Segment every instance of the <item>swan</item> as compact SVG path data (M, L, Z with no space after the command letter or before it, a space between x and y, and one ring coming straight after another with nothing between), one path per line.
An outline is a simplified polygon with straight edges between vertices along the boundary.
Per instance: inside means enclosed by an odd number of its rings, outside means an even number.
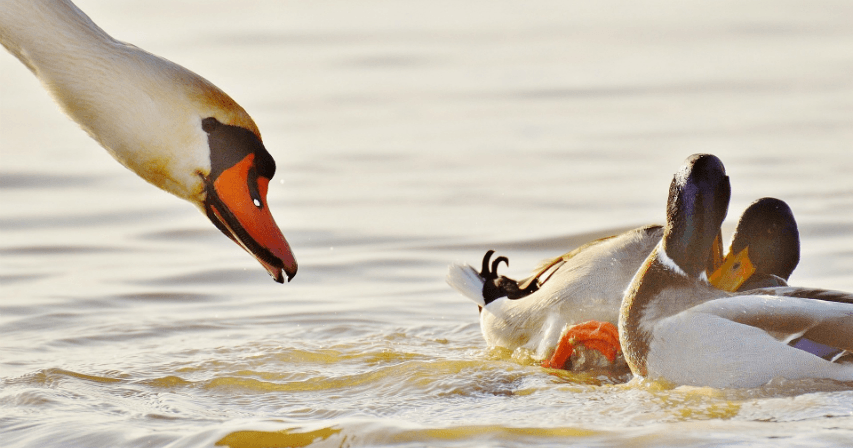
M283 283L285 274L289 280L296 274L298 266L292 251L270 212L266 199L268 185L275 172L275 162L264 146L258 128L246 111L224 92L205 79L177 64L111 37L69 0L3 0L0 10L0 43L35 75L64 112L120 163L150 183L197 206L219 230L256 258L277 282Z
M853 294L794 287L773 287L731 293L712 287L705 273L705 264L727 210L730 196L730 183L722 162L711 154L698 154L689 157L675 175L670 187L666 210L667 219L662 239L644 262L628 286L621 304L618 326L621 345L626 360L634 376L665 381L678 385L706 386L720 388L744 388L762 386L774 378L797 379L809 378L853 381L853 364L835 363L789 345L788 341L799 337L842 350L853 350Z

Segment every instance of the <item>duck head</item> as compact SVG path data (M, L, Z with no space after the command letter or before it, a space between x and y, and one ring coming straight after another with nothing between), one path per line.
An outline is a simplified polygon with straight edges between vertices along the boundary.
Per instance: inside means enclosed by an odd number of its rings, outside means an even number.
M667 222L662 240L662 247L666 255L689 277L696 278L706 271L713 263L708 261L714 257L714 248L719 246L720 227L726 216L731 193L730 182L720 158L709 154L696 154L689 157L681 168L675 175L671 183L667 205Z
M727 255L719 269L709 276L709 281L717 288L729 291L734 291L763 286L764 280L776 278L787 281L799 262L800 251L798 227L790 207L783 201L773 198L762 198L751 204L744 212L739 220Z
M215 226L227 236L256 258L267 270L276 282L283 283L283 270L289 280L297 273L297 264L289 245L273 219L266 200L268 185L276 170L274 160L256 134L243 127L224 124L212 117L202 119L202 128L207 135L210 157L210 174L203 177L205 193L202 208Z

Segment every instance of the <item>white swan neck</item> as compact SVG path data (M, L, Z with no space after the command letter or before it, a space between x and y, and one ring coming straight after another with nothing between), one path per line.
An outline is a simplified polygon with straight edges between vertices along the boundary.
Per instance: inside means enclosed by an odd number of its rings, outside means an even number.
M112 38L69 0L3 0L0 10L0 42L35 74L62 109L117 160L149 182L184 199L199 202L205 195L201 177L209 173L210 163L206 135L201 128L201 120L211 116L223 123L241 126L259 135L254 123L245 111L223 92L201 77L174 63Z
M68 0L5 0L0 11L0 43L19 59L40 78L66 64L75 62L81 55L103 53L104 47L125 45L114 39L98 26L83 12Z

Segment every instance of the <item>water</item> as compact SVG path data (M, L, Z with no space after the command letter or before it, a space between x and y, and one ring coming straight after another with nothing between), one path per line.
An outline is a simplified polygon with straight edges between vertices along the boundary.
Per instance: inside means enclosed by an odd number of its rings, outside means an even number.
M78 5L111 34L198 71L231 94L254 116L279 167L269 193L270 207L297 255L301 270L292 283L280 286L191 206L151 187L124 169L59 112L29 72L9 55L0 55L0 385L0 436L3 446L438 446L711 446L846 446L853 437L853 388L823 381L777 382L749 391L676 387L591 375L555 375L485 347L479 332L476 307L443 283L446 266L453 261L476 263L490 247L511 258L507 275L522 275L542 259L619 230L661 221L671 175L689 153L710 152L722 158L732 179L733 196L725 232L751 200L770 195L788 201L800 224L803 255L790 283L853 291L853 28L853 7L844 2L536 2L336 1L235 3L79 0Z

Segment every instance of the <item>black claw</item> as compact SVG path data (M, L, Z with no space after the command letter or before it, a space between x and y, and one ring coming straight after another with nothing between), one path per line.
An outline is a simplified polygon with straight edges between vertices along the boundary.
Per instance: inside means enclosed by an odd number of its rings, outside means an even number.
M515 300L526 296L537 290L540 285L535 281L526 288L520 289L517 281L507 277L498 275L498 269L501 262L509 266L508 258L504 256L500 256L492 260L495 250L488 250L485 255L482 262L482 268L479 274L484 281L483 288L483 295L485 303L488 304L499 298L504 297Z
M493 273L489 271L489 263L491 256L496 252L493 250L488 250L485 255L482 262L482 266L481 270L479 274L481 278L488 279L492 278Z
M500 263L501 262L505 262L508 268L509 265L508 260L508 258L504 256L501 256L493 260L491 267L491 274L493 278L497 278L498 276L498 267Z

